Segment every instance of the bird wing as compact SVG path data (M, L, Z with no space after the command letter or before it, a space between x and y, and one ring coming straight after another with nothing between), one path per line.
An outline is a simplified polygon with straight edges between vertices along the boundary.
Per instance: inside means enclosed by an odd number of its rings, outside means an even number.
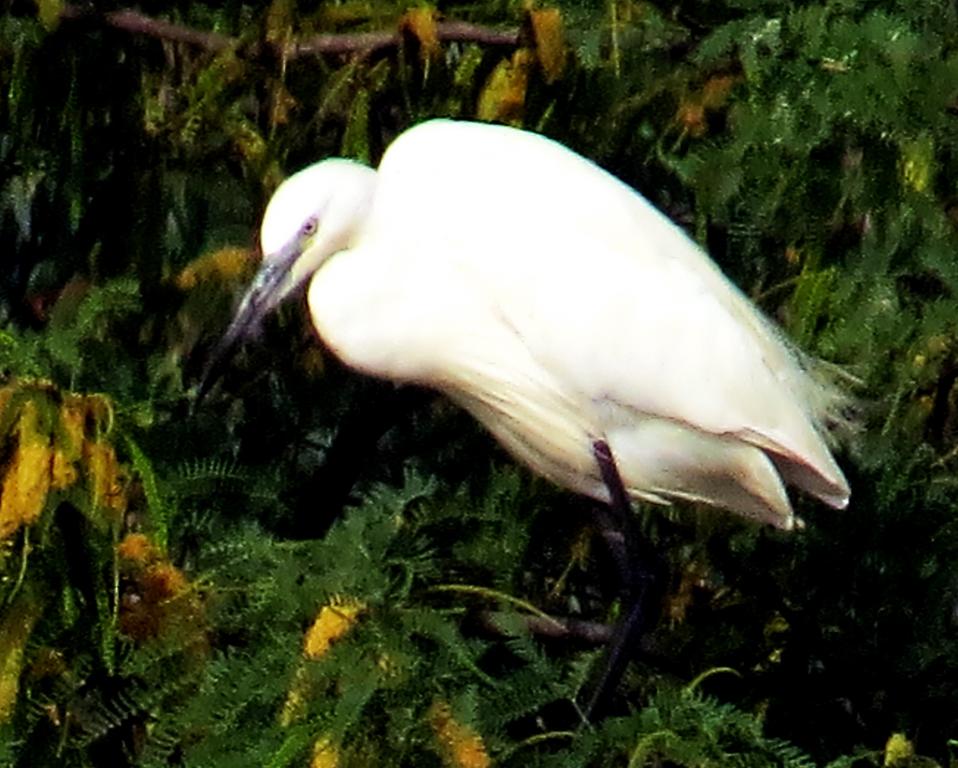
M710 435L734 437L769 452L785 476L836 507L847 503L848 488L822 437L819 387L778 332L724 276L696 244L637 193L588 161L546 138L493 126L434 121L408 131L389 148L382 163L366 239L406 256L409 268L420 270L413 279L429 285L430 274L455 270L484 307L516 334L540 365L598 414L633 412L637 417L667 420ZM440 302L446 315L433 318L438 327L449 323L449 302ZM606 430L622 426L609 421Z

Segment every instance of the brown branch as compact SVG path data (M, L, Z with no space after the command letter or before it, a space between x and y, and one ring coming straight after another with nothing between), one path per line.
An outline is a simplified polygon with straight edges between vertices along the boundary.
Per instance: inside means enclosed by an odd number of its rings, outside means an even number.
M567 640L597 647L609 645L616 629L615 625L579 619L546 617L531 615L521 615L484 609L475 616L479 626L484 630L497 637L506 637L509 633L503 629L501 621L504 617L511 624L518 619L525 627L528 632L538 638L553 640ZM646 634L638 640L636 645L632 650L639 653L645 661L650 662L663 669L674 669L674 662L654 634ZM675 669L674 674L681 674Z
M121 10L106 14L106 20L113 27L136 34L140 34L193 45L209 50L218 51L228 48L236 42L228 36L213 32L204 32L158 19L153 19L133 10Z
M568 618L560 619L530 615L501 614L494 611L482 611L479 615L479 620L483 627L489 631L501 635L503 631L499 624L499 615L508 616L509 621L514 621L519 618L529 632L537 636L555 639L571 639L580 640L593 645L603 645L608 643L613 633L613 626L595 622Z
M61 13L61 20L88 20L99 21L107 26L134 34L191 45L205 50L217 52L239 43L236 38L213 32L206 32L182 25L150 17L133 10L120 10L101 14L78 6L65 5ZM298 41L290 41L282 51L279 43L263 43L288 59L304 56L367 53L400 45L401 34L398 30L393 32L341 33L320 34ZM436 31L439 42L469 42L490 46L516 46L520 35L517 29L498 30L464 22L438 22Z
M365 33L319 34L302 41L291 41L287 46L285 51L287 58L292 59L303 56L331 54L370 53L397 45L399 40L399 33L381 32L367 32Z
M102 14L79 7L66 5L61 12L61 20L100 20L108 26L135 34L176 42L181 42L212 51L220 51L234 44L236 40L228 36L211 32L204 32L188 27L149 17L136 11L124 10L109 12Z
M353 53L358 52L370 53L385 48L396 46L400 43L401 36L400 32L372 32L366 33L321 34L302 41L291 43L286 55L290 58L304 55ZM518 44L519 34L518 30L496 30L464 22L438 22L436 29L437 37L440 42L471 42L491 46L514 46Z

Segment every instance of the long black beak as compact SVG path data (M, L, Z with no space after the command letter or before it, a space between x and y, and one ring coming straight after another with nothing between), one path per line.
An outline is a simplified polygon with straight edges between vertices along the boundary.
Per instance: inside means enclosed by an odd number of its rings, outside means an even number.
M205 363L196 389L193 410L197 407L221 374L236 348L244 341L257 337L264 319L296 286L290 282L290 270L301 254L299 239L295 238L275 254L265 259L262 266L239 303L236 313L223 336L212 349Z

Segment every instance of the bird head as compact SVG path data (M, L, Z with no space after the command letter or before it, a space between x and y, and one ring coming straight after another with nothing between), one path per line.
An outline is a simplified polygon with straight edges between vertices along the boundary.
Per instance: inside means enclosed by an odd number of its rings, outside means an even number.
M374 193L376 172L369 167L344 159L328 159L308 167L291 176L278 187L267 206L261 226L260 241L263 257L261 266L240 302L229 327L208 358L198 385L197 401L203 396L214 380L218 369L238 343L257 335L263 319L285 299L302 287L331 256L349 247L367 214Z

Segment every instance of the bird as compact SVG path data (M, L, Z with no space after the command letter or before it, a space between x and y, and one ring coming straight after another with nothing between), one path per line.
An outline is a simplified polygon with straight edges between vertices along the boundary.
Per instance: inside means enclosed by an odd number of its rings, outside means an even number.
M559 486L599 502L595 517L619 575L624 610L610 641L604 669L582 714L585 724L605 711L633 644L654 622L665 570L660 554L636 533L630 502L703 504L788 531L800 526L785 486L792 485L838 510L849 505L850 487L830 448L830 427L843 424L849 399L818 362L799 351L685 232L635 190L591 161L545 136L502 125L434 118L408 128L387 147L377 169L343 158L323 159L281 182L266 206L260 229L261 264L224 334L209 355L197 388L198 403L235 346L257 335L263 321L279 304L305 287L311 320L319 338L346 366L372 377L435 389L473 415L515 459Z
M386 149L377 170L344 158L327 158L291 175L276 189L265 210L260 231L262 264L201 376L204 391L212 371L236 344L254 335L267 314L305 286L311 320L320 339L346 366L368 376L435 389L473 415L515 459L562 488L623 509L632 499L657 504L695 502L789 531L799 525L785 485L792 485L836 510L847 507L851 489L832 452L829 429L842 421L846 395L767 318L692 239L640 193L583 156L542 135L509 126L435 118L406 129Z

